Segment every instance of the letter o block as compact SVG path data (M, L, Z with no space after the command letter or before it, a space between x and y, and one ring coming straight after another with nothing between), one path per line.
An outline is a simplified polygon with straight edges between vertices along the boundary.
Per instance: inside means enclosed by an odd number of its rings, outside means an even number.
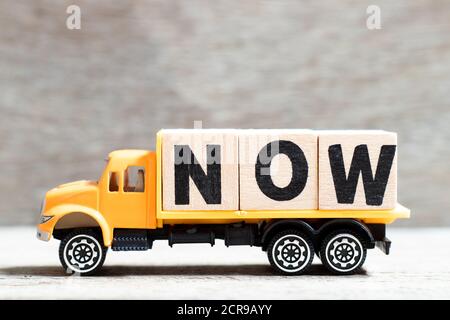
M262 210L317 209L318 205L317 176L317 135L311 130L297 130L293 129L275 130L259 130L242 130L239 135L239 154L240 210Z
M238 139L236 130L228 129L168 129L162 131L162 172L163 210L238 210Z
M319 131L319 209L326 210L343 209L366 210L379 210L395 208L397 201L397 137L396 133L379 130L350 130L346 131Z

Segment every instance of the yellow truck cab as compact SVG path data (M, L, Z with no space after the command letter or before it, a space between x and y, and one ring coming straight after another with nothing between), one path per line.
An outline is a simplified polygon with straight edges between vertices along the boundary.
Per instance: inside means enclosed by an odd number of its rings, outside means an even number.
M225 246L246 245L258 247L267 252L269 260L274 269L282 274L295 275L307 272L315 253L330 272L338 274L351 274L360 269L364 262L367 250L377 246L388 255L391 242L386 238L386 226L399 218L409 218L410 211L396 202L387 208L379 200L381 193L386 200L396 162L396 155L392 155L390 168L388 156L383 155L383 147L369 149L377 132L364 132L356 138L355 147L349 149L353 156L341 158L353 161L351 167L346 163L349 184L351 170L357 172L354 187L353 202L339 202L338 190L330 196L336 203L336 208L329 208L325 201L321 209L321 157L320 144L322 132L307 132L316 146L308 159L307 147L301 144L306 140L305 131L239 130L221 132L195 129L178 132L174 130L158 131L156 152L141 150L121 150L110 153L104 170L98 181L79 181L61 185L47 192L43 203L36 237L47 242L53 237L61 240L59 253L61 264L67 272L88 275L96 273L103 265L108 247L115 251L150 250L154 241L165 240L171 245L182 243L207 243L214 245L217 239L224 240ZM267 197L254 191L245 194L246 178L251 185L259 173L250 166L249 177L243 177L244 167L239 152L242 143L253 135L257 137L265 135L270 143L281 141L278 153L288 155L290 183L287 187L276 187L274 181L275 170L271 172L273 180L261 179L254 185L264 188L259 181L269 181L278 196L268 202L258 201L258 197ZM379 160L371 166L378 169L371 181L364 181L364 165L354 167L358 147L364 143L367 134L368 152L380 153L374 157L366 157L367 161ZM175 154L181 150L192 151L193 162L181 161L181 166L167 155ZM282 149L289 141L300 141L298 151L305 155L303 162L299 162L292 149ZM205 149L211 145L217 161L198 161ZM370 182L376 186L374 198L380 203L367 205ZM303 199L300 206L289 202L300 198L307 188L315 196L310 199ZM299 189L298 194L290 199L281 199L288 186L290 191ZM245 196L249 204L253 198L261 204L268 203L267 208L242 204ZM365 193L367 208L352 207ZM381 165L389 166L383 189ZM225 153L236 152L236 160L225 162ZM295 185L297 171L304 174L303 184ZM342 143L344 153L348 151L346 137ZM268 165L269 169L276 155L272 154ZM339 183L333 175L335 189ZM191 197L188 204L183 194ZM233 137L232 142L222 137ZM191 135L194 139L182 140ZM189 148L192 143L200 146ZM331 136L339 142L339 136ZM232 143L234 148L225 148ZM176 149L178 145L186 149Z

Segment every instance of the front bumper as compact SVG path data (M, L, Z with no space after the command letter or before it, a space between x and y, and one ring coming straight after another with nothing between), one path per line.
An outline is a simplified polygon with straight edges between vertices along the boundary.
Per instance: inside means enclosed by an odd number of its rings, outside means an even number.
M49 232L45 232L45 231L39 229L39 227L38 227L36 236L37 236L38 239L42 241L49 241L51 238L51 234Z

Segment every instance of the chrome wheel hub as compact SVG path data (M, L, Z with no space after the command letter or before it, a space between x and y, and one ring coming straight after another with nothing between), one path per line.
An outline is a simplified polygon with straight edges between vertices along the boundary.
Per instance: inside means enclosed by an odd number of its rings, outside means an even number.
M273 248L273 258L278 267L284 271L289 272L296 272L303 269L307 264L309 260L311 253L308 245L305 240L300 237L296 235L286 235L278 240L275 244Z
M72 271L81 273L85 273L90 271L94 269L99 263L101 259L102 250L100 245L96 239L88 235L79 235L72 238L67 244L64 250L64 258L67 265Z
M330 240L326 248L326 257L332 268L338 271L350 271L357 267L361 260L363 256L363 248L360 242L357 238L350 234L339 234Z

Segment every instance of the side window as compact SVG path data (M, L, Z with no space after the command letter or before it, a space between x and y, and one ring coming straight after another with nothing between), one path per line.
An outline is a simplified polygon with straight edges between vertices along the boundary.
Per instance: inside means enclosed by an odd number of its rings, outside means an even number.
M124 174L124 192L144 192L145 190L145 168L140 166L129 166L126 170Z
M112 192L118 192L119 190L118 176L117 172L110 172L109 177L109 191Z

